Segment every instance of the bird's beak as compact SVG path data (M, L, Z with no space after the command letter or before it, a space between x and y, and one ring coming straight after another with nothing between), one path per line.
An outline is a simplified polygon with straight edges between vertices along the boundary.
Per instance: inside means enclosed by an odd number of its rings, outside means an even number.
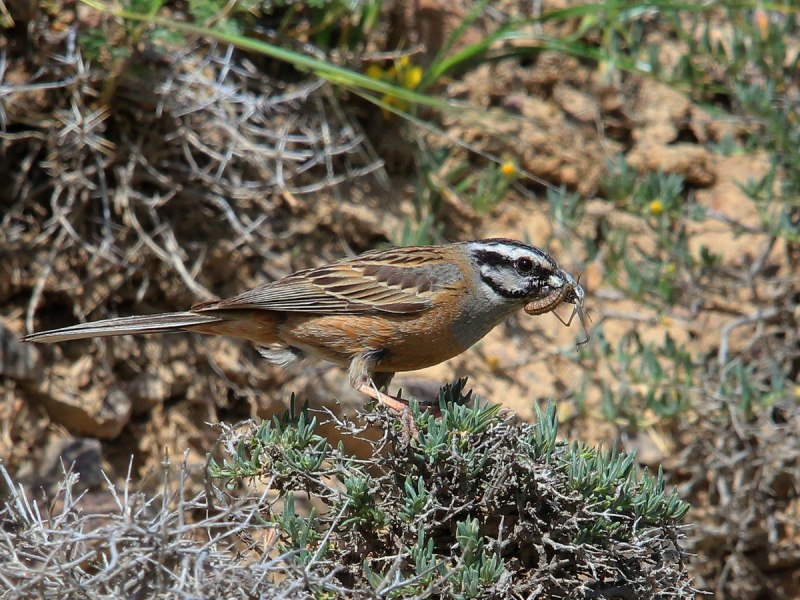
M562 303L573 304L575 308L568 321L564 322L568 327L576 313L587 338L578 345L588 342L590 338L588 331L588 317L584 308L585 292L578 282L568 273L559 270L558 276L564 281L564 285L555 289L546 296L530 302L524 306L525 312L532 315L537 315L553 311Z

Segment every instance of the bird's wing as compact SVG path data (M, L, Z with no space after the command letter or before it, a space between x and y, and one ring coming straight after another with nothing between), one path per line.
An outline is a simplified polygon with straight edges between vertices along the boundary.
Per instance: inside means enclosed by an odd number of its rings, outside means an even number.
M364 314L385 313L402 315L418 313L430 308L432 298L439 290L455 285L463 276L459 268L446 260L436 248L403 248L369 253L322 267L299 272L225 300L202 303L191 308L198 312L239 309L256 309L295 312L335 314Z

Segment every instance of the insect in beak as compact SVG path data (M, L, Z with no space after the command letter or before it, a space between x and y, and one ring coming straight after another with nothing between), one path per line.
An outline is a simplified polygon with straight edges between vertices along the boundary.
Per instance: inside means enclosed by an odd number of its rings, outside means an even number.
M587 324L589 319L584 307L585 293L583 289L573 277L562 270L559 275L564 279L564 285L555 289L545 297L532 301L525 305L524 309L527 314L538 315L553 311L563 303L569 303L574 305L572 313L566 322L556 313L556 317L566 326L570 326L576 314L578 317L585 336L585 340L579 341L577 345L582 345L588 342L590 338Z

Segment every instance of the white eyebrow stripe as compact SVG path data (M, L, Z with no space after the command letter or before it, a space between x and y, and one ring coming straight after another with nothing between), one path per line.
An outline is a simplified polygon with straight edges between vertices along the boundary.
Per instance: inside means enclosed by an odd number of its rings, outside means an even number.
M554 269L558 267L550 255L538 248L531 246L523 246L502 242L474 242L470 244L470 250L487 251L496 252L508 257L512 261L522 258L528 258L538 262L541 267Z

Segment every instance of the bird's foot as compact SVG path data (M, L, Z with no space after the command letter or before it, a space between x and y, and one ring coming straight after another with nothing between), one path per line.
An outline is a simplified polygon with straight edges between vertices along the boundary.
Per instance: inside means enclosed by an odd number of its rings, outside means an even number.
M382 392L370 381L366 381L355 388L355 389L382 404L398 415L403 427L403 443L407 446L410 441L419 439L419 432L407 401L403 400Z

